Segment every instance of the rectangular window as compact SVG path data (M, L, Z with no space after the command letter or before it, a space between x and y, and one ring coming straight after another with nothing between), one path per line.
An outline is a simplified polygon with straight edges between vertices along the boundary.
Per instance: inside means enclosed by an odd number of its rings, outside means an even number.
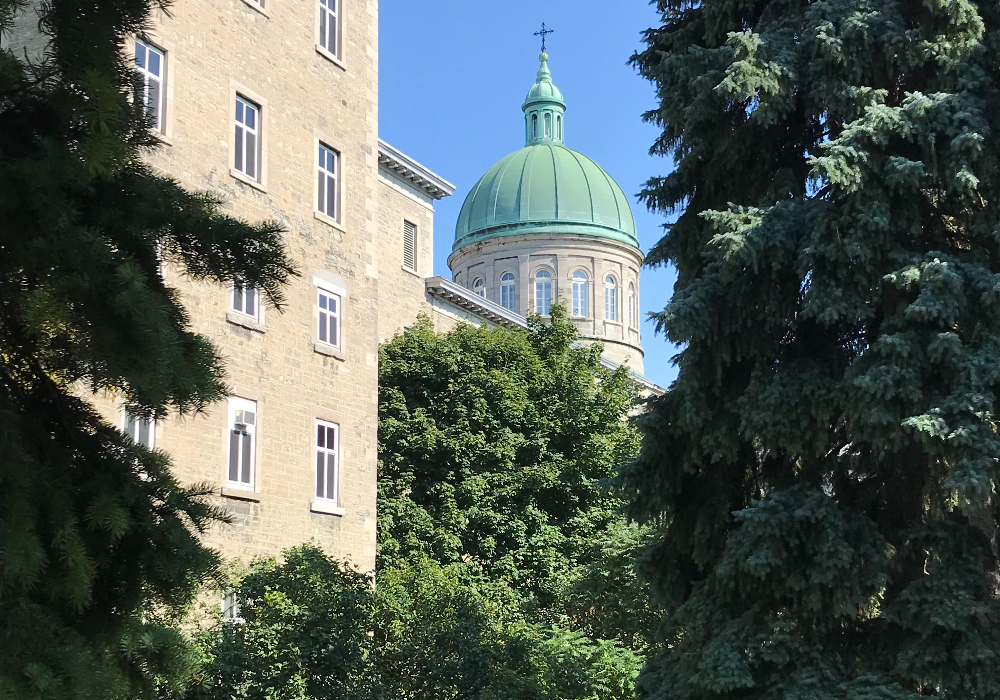
M338 33L339 29L338 4L339 0L319 0L320 4L320 46L329 53L339 57L339 48Z
M339 425L322 421L316 421L316 498L336 503L339 498Z
M232 624L242 624L244 621L240 614L240 609L239 600L235 591L229 591L223 597L221 604L222 614L223 620Z
M341 297L323 289L318 289L318 341L331 346L340 347L341 325Z
M333 219L339 220L339 152L319 143L318 150L318 190L317 207L320 212Z
M256 402L232 397L229 402L229 436L227 481L232 486L239 488L253 488L254 476L257 418Z
M257 319L259 309L258 298L259 294L256 288L250 287L244 284L235 284L232 289L232 310L237 312Z
M166 57L164 52L148 44L137 40L135 46L135 64L142 81L142 101L153 128L160 133L164 133L164 107L166 92L164 88L164 80L166 68Z
M149 449L153 449L154 443L155 421L133 415L127 410L123 410L122 425L122 431L131 439L138 444L143 445Z
M235 109L235 151L234 168L255 180L259 179L260 117L260 107L242 97L237 95Z
M415 224L404 220L403 225L403 266L411 270L416 270L415 262L416 260L416 238L417 228Z

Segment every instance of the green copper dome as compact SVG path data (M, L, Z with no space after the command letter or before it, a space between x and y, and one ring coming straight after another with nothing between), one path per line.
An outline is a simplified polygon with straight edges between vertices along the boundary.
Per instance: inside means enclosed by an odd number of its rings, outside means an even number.
M628 200L619 186L601 167L582 154L567 148L563 143L563 118L565 106L561 92L552 83L547 64L548 56L543 52L540 57L541 67L522 107L525 114L526 147L502 159L483 175L467 196L458 219L453 250L484 240L529 233L578 235L609 239L638 248L635 225Z

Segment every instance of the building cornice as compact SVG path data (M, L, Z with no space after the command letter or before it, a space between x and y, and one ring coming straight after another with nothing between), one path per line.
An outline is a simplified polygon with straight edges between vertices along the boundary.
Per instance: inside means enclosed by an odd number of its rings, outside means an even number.
M456 283L438 276L425 279L425 288L429 295L446 301L475 315L502 327L527 329L527 319L523 316L513 312L496 303L489 300ZM638 384L657 396L664 394L665 390L632 368L628 368L629 377ZM602 356L601 365L614 372L623 365ZM576 342L571 345L576 348L585 347L582 343Z
M385 142L379 138L378 145L378 158L379 166L437 200L450 195L454 192L455 186Z

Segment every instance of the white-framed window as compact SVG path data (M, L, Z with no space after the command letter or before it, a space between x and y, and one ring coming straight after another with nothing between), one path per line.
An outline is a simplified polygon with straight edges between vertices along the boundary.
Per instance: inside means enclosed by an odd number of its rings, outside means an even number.
M243 489L252 489L255 482L256 439L258 422L256 402L234 397L229 399L228 412L228 422L229 434L227 464L227 482L230 486Z
M336 504L339 500L339 425L317 419L316 424L316 475L315 492L316 498Z
M637 327L637 310L635 288L634 283L630 282L628 286L628 302L629 326L633 328Z
M543 116L544 128L544 136L548 139L551 135L551 113L547 112Z
M238 597L235 591L229 591L224 594L221 603L222 619L230 624L241 624L245 621L241 616L240 606Z
M320 8L320 38L319 42L321 47L334 56L339 56L339 0L319 0Z
M154 448L155 424L154 420L137 416L122 408L122 432L137 444L141 444L150 449Z
M417 226L409 221L404 220L403 225L403 266L410 270L416 271L416 248Z
M550 272L544 269L536 272L535 279L535 309L538 314L545 315L550 315L553 292L552 277Z
M483 278L477 277L473 283L473 292L478 295L485 298L486 294L485 282Z
M234 120L235 138L235 148L234 169L256 180L260 179L259 171L260 149L260 106L237 94L235 105L235 116Z
M589 279L586 273L581 270L577 270L572 277L572 315L576 317L587 317L589 314Z
M335 220L339 220L339 188L340 156L339 152L321 143L318 146L318 190L317 207L318 211Z
M323 288L317 288L318 310L318 321L317 340L321 343L338 348L341 347L341 337L342 299L340 295Z
M237 283L232 286L231 301L231 310L251 317L255 319L259 319L259 294L257 289L242 283Z
M613 276L609 275L605 279L605 320L618 321L618 296L616 280Z
M165 88L166 62L166 52L146 43L136 39L135 48L135 66L142 80L142 99L147 116L151 119L154 129L160 133L164 132L166 92Z
M503 307L511 311L517 311L517 306L516 285L515 276L510 272L505 272L501 275L500 282L500 300Z

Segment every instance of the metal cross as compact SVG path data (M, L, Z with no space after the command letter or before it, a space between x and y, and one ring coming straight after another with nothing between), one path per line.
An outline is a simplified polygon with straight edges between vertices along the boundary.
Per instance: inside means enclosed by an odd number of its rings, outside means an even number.
M554 30L547 30L544 21L541 26L541 30L539 32L535 32L533 36L541 36L542 42L542 52L546 52L546 36L549 34L554 33Z

